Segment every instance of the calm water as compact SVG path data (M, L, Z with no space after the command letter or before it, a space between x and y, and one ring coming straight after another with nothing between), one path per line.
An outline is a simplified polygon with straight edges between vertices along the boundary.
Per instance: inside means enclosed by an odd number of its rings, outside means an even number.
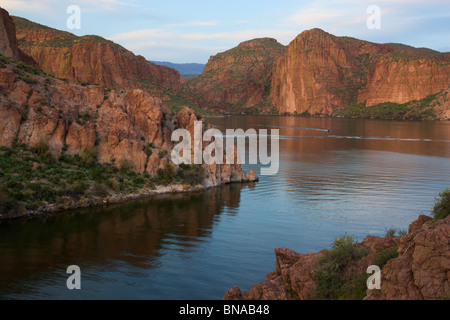
M5 222L0 224L0 299L221 299L225 291L236 284L245 291L275 269L274 247L288 247L302 253L314 252L327 247L335 237L347 231L362 240L367 234L382 236L389 227L404 229L420 214L428 214L438 193L450 186L450 122L404 122L255 116L231 117L207 119L219 129L231 128L280 129L280 171L276 176L262 177L257 184L230 185L193 195L162 196L118 206L67 213L41 220ZM82 290L70 291L66 288L66 267L75 264L81 267ZM245 165L246 170L252 168L259 172L258 166ZM307 129L330 129L332 133Z

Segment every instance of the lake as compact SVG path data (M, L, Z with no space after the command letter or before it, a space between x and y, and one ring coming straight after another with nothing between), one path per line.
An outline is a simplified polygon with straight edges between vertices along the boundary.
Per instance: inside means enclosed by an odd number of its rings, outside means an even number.
M383 236L388 228L406 229L420 214L429 214L438 194L450 186L450 122L412 122L271 116L231 116L220 118L208 118L207 122L224 132L228 128L280 129L280 165L278 175L261 176L258 183L233 184L193 194L165 195L114 206L73 211L42 219L0 222L0 299L206 299L221 299L227 290L236 285L245 290L265 279L265 275L275 269L274 248L287 247L301 253L315 252L329 247L333 239L346 232L362 240L367 235ZM81 269L81 290L67 290L68 265L78 265ZM259 174L260 165L243 165L244 170L254 169Z

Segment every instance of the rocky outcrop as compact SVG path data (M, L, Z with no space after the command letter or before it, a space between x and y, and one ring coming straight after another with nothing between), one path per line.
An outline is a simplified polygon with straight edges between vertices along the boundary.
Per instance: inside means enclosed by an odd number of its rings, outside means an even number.
M136 55L117 44L113 42L97 36L88 36L78 37L73 34L40 25L19 17L14 17L17 37L20 49L34 60L43 71L58 78L65 79L77 83L85 83L103 85L109 87L132 88L143 88L156 94L160 92L158 86L176 91L180 90L180 77L178 72L171 68L157 65L148 61L144 57Z
M398 44L378 44L347 37L337 37L319 29L314 29L301 32L286 48L272 39L256 39L242 43L237 47L210 58L202 74L183 84L183 92L200 107L208 108L227 113L273 113L297 115L324 115L333 116L336 111L352 105L361 104L368 107L387 102L402 104L412 101L420 100L448 89L450 85L450 55L427 49L420 49ZM443 100L433 106L433 119L445 119L449 109Z
M367 300L421 300L448 299L450 292L450 284L449 280L450 272L450 217L433 223L431 218L422 216L414 223L410 226L409 233L401 238L398 250L399 258L390 260L383 269L382 274L382 283L381 290L368 290Z
M171 139L175 118L180 128L194 131L193 123L198 120L194 112L185 106L175 117L162 101L139 89L122 92L107 89L97 86L84 86L72 84L46 76L28 74L22 71L5 66L0 69L0 89L3 94L0 98L2 116L0 120L0 146L12 147L14 143L23 144L32 148L44 142L49 145L51 151L56 159L64 152L68 155L80 155L93 146L98 152L98 160L102 163L114 163L118 166L126 166L140 173L147 172L153 175L168 162L173 145ZM217 165L204 165L206 172L204 184L208 186L216 186L224 183L244 181L256 181L255 172L246 175L238 164Z
M19 49L18 49L16 37L14 36L15 32L15 26L11 18L6 10L0 8L0 54L9 58L12 58L19 61Z
M43 144L47 144L51 152L57 160L62 154L71 155L81 155L85 152L95 152L100 163L112 163L119 167L125 167L140 173L148 172L151 176L171 164L170 155L173 145L171 137L177 119L177 127L193 131L193 124L197 119L194 111L186 107L174 116L163 101L140 89L120 90L113 90L97 85L75 84L44 74L40 70L11 60L3 59L0 68L0 109L2 116L0 120L0 146L12 147L21 144L32 149ZM244 173L239 164L209 165L204 164L205 173L203 187L217 186L225 183L243 181L253 181L257 179L253 171L248 175ZM41 37L46 40L55 41L55 33L63 37L73 37L67 33L59 33L53 29L27 22L32 37ZM111 44L93 43L94 46L105 46L106 50L115 50ZM49 64L65 70L64 62ZM141 72L145 72L145 66L136 66ZM133 58L125 53L124 59ZM7 36L14 40L14 33ZM83 39L76 39L75 42L83 42ZM13 24L9 31L14 32ZM25 31L20 27L18 33ZM175 173L178 168L174 166Z
M186 82L183 86L184 93L188 95L193 96L196 102L200 107L213 109L217 111L238 113L243 112L248 108L254 107L260 103L268 92L270 81L270 73L274 59L287 49L274 39L268 38L261 38L248 41L241 43L237 47L217 55L210 58L202 74Z
M346 37L336 37L317 28L304 32L291 42L286 53L277 58L274 63L270 97L271 102L281 113L298 114L302 113L332 115L335 110L357 103L365 103L369 106L384 102L404 103L413 100L418 100L446 89L450 86L450 61L447 55L430 50L420 49L404 46L388 44L381 45Z
M251 170L247 173L243 172L240 164L237 163L237 158L238 154L237 149L234 145L234 154L235 156L233 164L227 163L226 154L226 150L224 150L223 160L223 164L202 164L205 172L205 179L204 184L209 187L211 186L215 186L227 183L238 182L253 182L258 179L254 170ZM189 131L192 139L191 144L191 159L194 159L194 124L198 120L194 112L186 106L174 117L179 128ZM203 151L210 142L203 142L202 149ZM212 127L203 127L203 132Z
M408 233L400 237L377 237L369 236L354 247L364 249L367 253L346 267L343 273L344 280L349 280L351 275L359 274L364 275L368 267L380 261L380 256L393 250L397 251L399 257L389 259L381 271L381 289L368 289L365 300L419 300L448 299L450 292L450 216L435 223L431 217L421 216L409 226ZM309 300L317 299L315 293L317 280L315 272L327 251L323 250L317 253L301 254L285 248L276 248L275 252L276 260L276 270L268 274L265 282L259 283L243 293L237 286L225 292L224 300L288 300L292 299Z

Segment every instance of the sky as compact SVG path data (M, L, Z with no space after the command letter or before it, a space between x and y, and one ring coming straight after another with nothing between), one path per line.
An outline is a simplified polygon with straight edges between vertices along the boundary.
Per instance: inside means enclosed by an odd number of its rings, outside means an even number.
M10 15L20 16L47 26L71 32L79 36L93 34L109 39L150 60L157 61L168 61L176 63L206 63L211 56L232 48L244 41L262 37L273 37L283 44L288 45L299 33L312 28L319 28L337 36L348 36L378 43L401 43L417 47L425 47L443 52L450 52L450 0L337 0L314 0L310 1L296 0L166 0L162 1L146 0L0 0L0 6L9 11ZM67 13L67 8L75 4L80 10L79 29L68 29L67 20L73 21L73 11Z

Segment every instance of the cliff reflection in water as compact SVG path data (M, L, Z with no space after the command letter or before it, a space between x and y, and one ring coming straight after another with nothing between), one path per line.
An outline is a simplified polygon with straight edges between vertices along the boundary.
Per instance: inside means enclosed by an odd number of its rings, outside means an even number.
M140 269L150 269L154 268L161 249L164 245L176 243L176 248L171 248L182 252L191 250L211 235L226 206L229 216L239 207L241 188L253 188L255 184L232 184L194 194L163 195L144 200L138 200L125 204L108 207L76 211L42 219L6 222L0 224L0 297L11 292L21 291L20 282L39 281L56 270L63 275L68 265L74 264L94 266L100 266L120 261Z

